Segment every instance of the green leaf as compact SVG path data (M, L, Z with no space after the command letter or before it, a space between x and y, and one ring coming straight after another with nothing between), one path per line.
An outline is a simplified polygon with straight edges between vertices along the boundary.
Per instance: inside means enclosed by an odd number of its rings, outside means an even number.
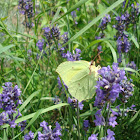
M100 40L95 40L90 43L86 48L87 49L98 43L102 42L107 39L98 39Z
M39 114L42 114L55 109L58 109L63 106L70 105L67 103L59 103L61 104L54 105L45 109L41 109L41 113ZM33 118L36 113L37 112L30 114L22 117L16 120L15 123L18 123L23 121L26 120ZM10 125L6 124L0 127L5 128L6 128Z
M39 90L35 92L30 95L24 102L19 109L20 112L22 112L22 111L26 106L32 99L33 97L37 96L40 92L42 90Z
M0 58L7 58L11 60L22 61L20 62L24 62L26 61L22 58L16 57L12 55L11 54L6 52L6 55L0 55Z
M37 37L32 35L20 33L17 33L17 34L30 38L37 40ZM15 31L14 33L16 33Z
M102 18L109 12L112 10L124 1L125 0L119 0L113 4L102 13L94 19L82 29L71 38L70 39L67 43L63 44L62 47L66 46L68 44L77 38L84 33L97 22Z
M129 124L133 122L138 116L140 112L140 109L130 120L128 123Z
M125 71L129 71L135 73L139 76L140 76L140 74L135 70L131 68L125 67L119 67L120 69L124 69Z
M78 8L86 2L89 0L82 0L78 2L67 11L66 13L56 20L53 22L56 22L68 14L74 10Z
M125 31L124 33L129 36L131 42L131 40L132 40L136 47L139 48L139 45L137 41L135 36L132 34Z
M115 50L112 46L108 41L104 41L110 49L112 53L113 57L115 63L117 63L117 55Z
M12 44L7 46L2 46L2 44L0 44L0 54L7 51L9 49L15 46L15 45Z
M16 138L24 132L29 126L33 124L36 119L38 118L41 113L42 113L43 109L38 110L36 113L35 113L33 117L25 128L24 131L21 132L12 139L15 139Z
M4 129L4 135L3 140L8 140L6 133L6 129Z
M51 24L52 26L59 15L61 8L59 6L52 20Z

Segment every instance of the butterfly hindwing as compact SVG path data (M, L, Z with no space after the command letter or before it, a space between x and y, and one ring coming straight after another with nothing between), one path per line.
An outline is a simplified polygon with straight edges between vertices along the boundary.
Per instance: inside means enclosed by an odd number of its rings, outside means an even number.
M68 89L71 95L80 101L92 98L95 92L95 88L96 82L94 79L95 79L94 74L90 72L89 68L85 68L87 69L84 69L79 73L75 76L73 77L68 86Z

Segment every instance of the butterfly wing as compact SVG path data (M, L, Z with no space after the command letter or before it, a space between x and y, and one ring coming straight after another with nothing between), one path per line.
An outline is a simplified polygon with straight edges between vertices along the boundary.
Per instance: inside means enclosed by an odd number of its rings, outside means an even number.
M92 74L89 68L89 67L87 67L85 68L74 76L70 82L68 86L68 89L71 95L80 101L92 98L94 96L95 92L96 88L95 90L96 80L95 75L92 71Z
M69 83L73 77L79 73L81 73L79 72L85 68L89 67L89 62L85 61L68 61L61 63L56 70L56 71L60 76L64 82L68 87Z

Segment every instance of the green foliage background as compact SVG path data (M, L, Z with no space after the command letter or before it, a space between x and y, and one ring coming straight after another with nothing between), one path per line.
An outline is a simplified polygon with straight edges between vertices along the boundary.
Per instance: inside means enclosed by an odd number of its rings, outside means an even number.
M114 15L121 15L124 11L129 9L122 8L122 4L123 0L80 0L82 1L74 0L69 0L69 3L65 0L33 0L34 4L39 6L33 11L37 12L34 19L34 26L31 30L27 30L23 24L24 20L24 16L19 13L17 0L1 0L0 3L0 84L1 86L6 82L10 81L11 82L18 85L22 91L21 97L23 101L23 105L19 108L23 116L17 120L17 123L27 119L28 124L24 132L20 133L20 128L15 128L15 139L22 139L23 134L28 133L30 129L34 132L36 137L39 130L39 124L44 120L53 126L57 120L61 125L64 130L62 139L65 140L70 139L77 140L77 130L72 128L72 125L77 123L76 120L76 116L74 112L67 103L66 97L64 95L63 91L58 88L57 79L58 75L55 70L60 63L67 60L60 58L57 50L53 49L55 45L50 47L51 49L50 55L45 56L42 51L41 53L35 43L42 37L42 27L47 26L58 25L62 35L64 32L68 32L69 40L65 45L68 44L68 49L71 53L76 48L80 48L82 52L81 56L83 60L90 61L97 55L97 49L99 41L103 47L103 51L100 55L101 61L95 63L105 66L112 65L113 62L117 62L118 55L117 50L116 42L113 38L117 31L112 26L115 22ZM118 125L113 130L115 133L116 140L139 140L140 132L140 114L139 116L140 108L140 75L139 71L140 65L140 17L135 31L132 26L128 30L129 38L132 42L131 49L127 55L124 54L123 63L119 66L125 68L128 62L134 61L139 69L132 74L127 73L127 76L131 77L135 86L134 95L129 100L125 107L129 107L133 104L136 104L137 112L129 112L127 116L121 120L117 119ZM100 137L102 137L102 128L95 127L93 122L96 109L94 106L94 98L84 102L84 108L80 113L80 126L82 135L84 135L82 128L83 119L89 119L91 124L90 130L89 130L87 135L82 139L87 139L92 133L96 133L100 128ZM108 25L105 31L106 38L97 41L94 37L99 36L99 25L102 17L104 17L108 12L111 16L111 24ZM9 128L5 131L1 130L0 135L1 139L12 139L12 130L5 124L3 128ZM76 19L78 23L76 26L71 15L71 11L75 10L80 7L80 11L76 11L77 15ZM62 103L55 105L53 100L55 96L60 96ZM27 52L30 48L32 52L30 57ZM41 57L37 60L37 53ZM118 103L117 101L114 105L114 109ZM69 132L65 131L67 128Z

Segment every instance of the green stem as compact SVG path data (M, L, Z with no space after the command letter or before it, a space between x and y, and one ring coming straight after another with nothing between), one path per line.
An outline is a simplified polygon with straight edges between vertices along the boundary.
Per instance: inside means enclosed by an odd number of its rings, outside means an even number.
M12 133L13 139L15 137L14 130L14 128L12 128Z
M77 123L78 135L78 140L80 140L80 129L79 116L80 115L79 110L78 99L77 101Z
M105 123L105 136L107 136L107 129L109 117L110 111L110 102L109 105L107 113L107 117Z

